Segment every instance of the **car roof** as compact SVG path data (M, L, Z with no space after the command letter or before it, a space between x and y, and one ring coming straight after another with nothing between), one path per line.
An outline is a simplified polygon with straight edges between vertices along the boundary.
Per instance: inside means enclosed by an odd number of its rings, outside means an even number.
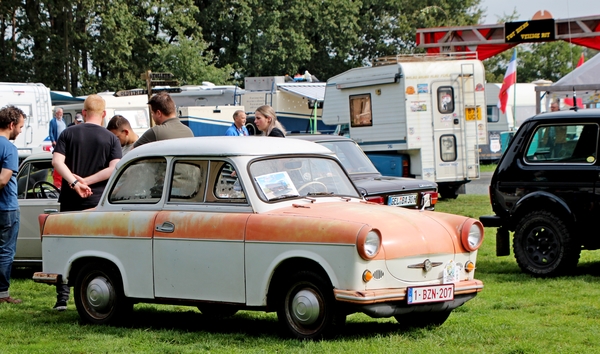
M337 135L323 134L300 134L296 135L290 135L287 137L291 138L298 139L315 142L336 141L353 141L353 140L347 137Z
M208 137L182 138L166 140L145 144L134 149L125 155L123 160L128 160L142 156L188 156L192 155L211 156L258 156L280 154L295 154L299 153L312 154L325 154L333 157L333 153L328 149L320 145L309 142L296 139L292 139L271 137L260 137L212 136Z
M41 152L39 153L35 153L28 156L23 160L24 162L27 161L27 162L32 161L47 160L51 160L52 158L52 153L48 152Z
M578 109L577 111L573 110L567 110L551 112L547 112L539 114L528 119L533 121L544 120L549 120L571 118L600 118L600 109Z

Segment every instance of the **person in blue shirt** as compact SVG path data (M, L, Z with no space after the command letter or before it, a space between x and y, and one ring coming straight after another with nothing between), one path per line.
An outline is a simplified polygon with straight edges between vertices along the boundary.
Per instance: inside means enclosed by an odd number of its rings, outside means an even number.
M9 291L11 271L16 249L20 220L20 213L17 195L18 151L16 147L10 140L14 140L21 132L24 123L25 115L22 110L14 106L8 106L0 109L0 162L1 166L0 173L0 303L20 304L23 301L11 297Z
M49 135L51 143L53 148L55 147L59 137L62 132L66 127L66 123L63 119L63 109L59 107L55 109L55 114L50 122L49 127Z
M244 111L240 110L236 110L233 115L234 123L228 128L226 132L226 136L248 136L249 132L245 126L246 120L246 115Z

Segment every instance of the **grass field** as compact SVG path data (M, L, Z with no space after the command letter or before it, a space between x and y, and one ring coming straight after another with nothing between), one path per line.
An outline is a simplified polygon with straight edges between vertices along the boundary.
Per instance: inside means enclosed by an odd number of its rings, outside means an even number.
M194 308L173 306L136 305L131 325L127 327L113 327L81 325L72 299L66 312L58 313L50 309L54 302L54 289L48 285L32 283L29 272L20 272L11 287L11 294L24 300L22 305L0 304L0 353L255 353L511 353L592 353L600 351L600 283L600 251L584 251L576 275L551 279L536 279L521 273L513 257L495 257L494 229L486 229L486 239L479 253L476 276L484 282L485 288L476 298L454 311L442 327L401 331L393 319L374 320L364 315L350 315L344 333L333 339L319 342L304 342L279 338L276 315L242 311L232 318L216 321L207 319ZM487 196L479 195L461 195L455 200L440 201L437 210L475 217L491 213Z

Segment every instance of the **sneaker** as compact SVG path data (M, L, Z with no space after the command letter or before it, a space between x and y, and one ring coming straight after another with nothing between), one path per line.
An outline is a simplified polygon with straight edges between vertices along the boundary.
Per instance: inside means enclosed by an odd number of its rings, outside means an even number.
M0 303L5 303L18 304L22 302L22 300L20 299L15 299L9 296L8 297L0 298Z
M53 308L53 310L60 311L65 311L67 309L67 305L66 301L57 301Z

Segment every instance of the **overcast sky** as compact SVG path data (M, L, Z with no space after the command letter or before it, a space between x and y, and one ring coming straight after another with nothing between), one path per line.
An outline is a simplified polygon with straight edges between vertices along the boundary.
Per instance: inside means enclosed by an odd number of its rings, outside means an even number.
M547 0L543 1L537 0L481 0L481 8L486 9L486 17L483 23L488 24L497 23L499 18L511 14L515 8L519 16L515 21L524 21L528 20L539 10L546 10L550 12L555 19L562 19L595 15L600 15L600 0Z

